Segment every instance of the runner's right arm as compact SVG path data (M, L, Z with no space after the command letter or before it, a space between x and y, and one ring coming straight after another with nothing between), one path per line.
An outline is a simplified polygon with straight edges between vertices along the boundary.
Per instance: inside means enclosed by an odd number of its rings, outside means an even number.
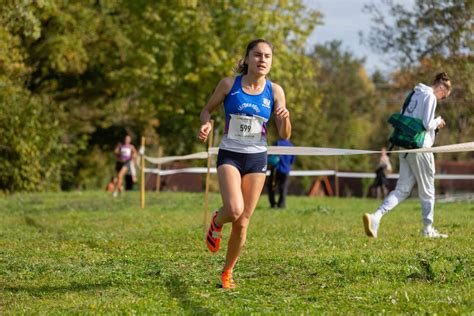
M206 105L201 112L200 117L201 123L201 127L199 132L198 137L201 141L205 141L207 138L211 130L211 124L210 122L211 114L224 100L226 96L232 88L233 83L235 79L231 77L226 77L219 82L214 92Z

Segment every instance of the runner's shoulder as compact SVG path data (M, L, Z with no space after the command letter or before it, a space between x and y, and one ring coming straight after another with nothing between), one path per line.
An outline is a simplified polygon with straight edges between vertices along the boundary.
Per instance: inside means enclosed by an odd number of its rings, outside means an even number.
M233 86L235 79L235 77L226 77L222 79L221 79L216 89L222 92L226 95L229 93Z
M278 84L273 82L271 83L272 85L272 90L274 95L280 95L284 94L283 88Z

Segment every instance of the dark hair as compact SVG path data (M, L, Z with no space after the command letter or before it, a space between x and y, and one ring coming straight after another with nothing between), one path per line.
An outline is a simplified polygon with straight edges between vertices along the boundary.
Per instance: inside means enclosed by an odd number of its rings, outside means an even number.
M255 39L248 43L246 50L245 56L239 60L238 64L237 65L234 70L237 73L245 75L248 71L248 65L245 61L245 60L249 55L250 51L254 48L260 43L264 43L268 45L271 49L273 52L273 45L268 41L264 39Z
M442 85L449 91L451 91L451 87L452 88L450 79L447 73L445 72L443 72L436 75L434 81L433 79L432 85Z

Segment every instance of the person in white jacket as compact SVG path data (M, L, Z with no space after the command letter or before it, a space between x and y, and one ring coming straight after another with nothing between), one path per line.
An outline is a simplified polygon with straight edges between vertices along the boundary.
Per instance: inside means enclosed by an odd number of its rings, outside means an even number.
M433 227L435 196L434 176L435 170L434 153L403 153L399 155L400 163L399 178L395 190L390 193L376 211L372 214L367 213L363 215L363 221L366 234L370 237L377 238L381 218L409 196L414 185L416 182L418 186L418 192L421 203L423 222L424 227L421 234L426 237L443 238L449 237L445 234L440 233ZM445 72L437 74L430 87L421 83L414 88L414 93L409 103L404 115L422 120L426 133L423 145L424 148L429 148L433 146L437 129L443 128L446 124L441 116L435 117L435 112L438 100L442 100L449 96L451 92L451 82L447 74Z

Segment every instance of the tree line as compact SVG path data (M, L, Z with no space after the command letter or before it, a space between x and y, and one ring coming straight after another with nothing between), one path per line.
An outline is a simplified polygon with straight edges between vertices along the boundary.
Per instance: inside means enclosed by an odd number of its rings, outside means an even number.
M404 95L417 81L428 82L438 70L447 71L453 78L453 98L442 103L442 113L447 119L450 128L441 134L439 143L451 143L472 140L473 111L472 98L472 41L469 36L472 5L469 1L416 0L417 11L399 6L391 1L366 7L375 23L371 33L365 35L366 44L393 56L397 70L388 76L377 72L369 77L364 69L364 60L343 49L341 43L336 41L307 49L308 36L324 21L322 13L308 8L303 0L179 1L60 1L56 0L26 1L3 1L0 16L0 190L10 192L100 188L113 172L113 149L126 133L130 133L138 145L139 135L147 138L147 154L154 155L161 146L165 155L183 154L205 149L195 138L199 125L199 113L221 77L234 75L233 68L242 55L248 40L261 37L270 40L276 49L270 79L284 86L294 128L292 140L296 145L309 146L377 149L385 145L390 131L385 121L389 114L399 108ZM355 156L340 161L340 168L348 170L372 170L373 156ZM330 168L330 161L313 157L299 157L299 168ZM401 27L391 28L382 13L380 5L389 7ZM223 135L223 110L214 116L217 135ZM417 31L424 41L408 41ZM276 140L275 128L270 125L270 142ZM467 154L451 155L448 159L466 159Z

